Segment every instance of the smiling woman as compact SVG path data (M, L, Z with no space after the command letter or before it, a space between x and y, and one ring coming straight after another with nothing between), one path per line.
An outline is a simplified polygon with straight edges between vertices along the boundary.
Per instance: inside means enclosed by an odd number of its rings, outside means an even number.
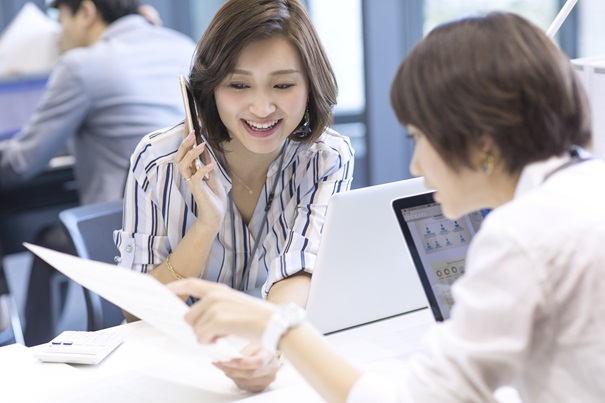
M302 3L297 0L228 0L217 13L198 44L189 81L196 105L203 141L199 144L183 123L147 136L140 142L131 159L131 167L126 186L123 228L115 233L116 243L121 253L121 265L150 275L165 283L184 277L203 278L251 293L260 286L262 296L273 302L305 305L329 198L332 194L350 189L353 170L353 152L349 140L329 128L337 93L336 81L330 64ZM257 345L243 351L245 358L238 362L216 364L242 388L255 391L263 389L272 381L279 366L273 354ZM197 168L194 162L201 155L205 166Z
M280 36L252 43L242 51L235 69L215 90L215 97L220 117L232 140L224 146L228 152L234 143L240 143L249 151L256 154L266 154L273 161L279 153L284 142L301 122L306 108L308 89L307 79L299 52L287 39ZM233 153L227 152L226 159L233 171L234 166L241 161L233 160Z

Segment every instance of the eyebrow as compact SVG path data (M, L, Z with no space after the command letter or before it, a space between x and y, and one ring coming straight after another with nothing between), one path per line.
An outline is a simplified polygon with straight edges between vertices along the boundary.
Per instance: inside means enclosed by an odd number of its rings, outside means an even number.
M295 69L285 69L283 70L278 70L270 73L270 75L275 76L281 75L296 74L300 73L301 72ZM244 70L238 69L236 69L232 71L232 75L236 74L245 75L252 75L252 72Z

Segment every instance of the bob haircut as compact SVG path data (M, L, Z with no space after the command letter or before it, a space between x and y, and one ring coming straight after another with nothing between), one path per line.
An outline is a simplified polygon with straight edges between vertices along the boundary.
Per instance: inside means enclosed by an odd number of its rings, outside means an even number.
M299 0L228 0L217 12L197 45L189 82L197 104L196 106L202 129L212 147L217 149L223 141L231 140L228 132L219 116L213 91L234 69L239 56L244 48L252 42L280 35L287 39L300 53L309 83L308 108L311 133L305 136L301 136L294 133L289 136L292 140L310 143L316 140L332 122L332 109L336 102L338 89L334 73L317 34L303 5Z
M493 13L483 17L470 18L439 26L417 45L401 64L391 87L391 104L401 124L416 126L447 164L456 172L463 166L473 169L470 152L479 149L484 135L493 138L497 151L497 158L502 161L508 173L519 173L527 164L565 153L573 145L588 147L591 141L590 111L585 91L569 60L542 31L521 17L510 13Z
M140 4L139 0L91 0L94 4L105 22L109 24L124 16L138 13L138 8ZM67 7L71 10L72 15L76 14L84 0L55 0L49 6L53 8L58 8L63 5Z

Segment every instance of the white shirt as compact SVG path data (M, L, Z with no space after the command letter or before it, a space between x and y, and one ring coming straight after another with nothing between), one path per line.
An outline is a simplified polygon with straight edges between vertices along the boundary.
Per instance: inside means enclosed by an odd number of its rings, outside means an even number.
M381 402L493 402L493 392L501 386L515 386L524 402L605 402L605 296L605 162L597 160L580 163L559 171L544 181L546 175L563 164L569 158L553 158L548 161L532 164L524 169L512 201L492 211L473 240L468 253L466 274L452 288L455 303L450 320L435 326L425 341L425 348L408 362L396 385L388 383L372 374L366 374L355 384L349 396L348 402L362 402L368 395Z
M235 271L235 286L240 289L243 269L248 263L255 238L262 242L251 265L246 289L263 285L263 296L266 297L272 284L301 271L313 272L328 202L332 194L350 189L354 164L353 151L348 138L328 129L317 141L309 145L289 141L285 150L283 166L279 171L280 156L269 166L266 182L250 223L246 226L236 207L233 221L228 208L220 230L214 241L204 278L229 284ZM131 171L128 177L125 192L123 229L114 233L114 239L121 254L121 265L144 273L161 263L176 247L196 218L197 207L186 183L174 163L174 156L183 139L183 124L171 129L150 134L140 142L131 159ZM257 234L265 214L265 209L274 181L278 182L262 235ZM214 170L228 193L231 188L231 179L219 163ZM218 157L210 149L213 161Z

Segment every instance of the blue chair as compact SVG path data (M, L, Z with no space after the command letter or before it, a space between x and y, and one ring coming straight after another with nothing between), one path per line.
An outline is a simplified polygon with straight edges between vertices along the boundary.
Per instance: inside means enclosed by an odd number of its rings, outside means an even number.
M2 263L2 257L0 254L0 307L2 308L1 304L5 304L9 316L10 326L11 327L2 332L0 328L0 346L7 344L12 344L13 341L20 344L24 344L23 332L22 329L17 305L13 296L9 289L8 281L6 280ZM0 314L0 315L4 314L0 308Z
M113 231L122 227L123 201L117 201L80 206L64 210L59 213L59 219L69 235L79 257L106 263L114 263L114 259L119 253L113 241ZM87 330L93 331L118 325L125 319L120 308L87 289L84 289L87 317Z

